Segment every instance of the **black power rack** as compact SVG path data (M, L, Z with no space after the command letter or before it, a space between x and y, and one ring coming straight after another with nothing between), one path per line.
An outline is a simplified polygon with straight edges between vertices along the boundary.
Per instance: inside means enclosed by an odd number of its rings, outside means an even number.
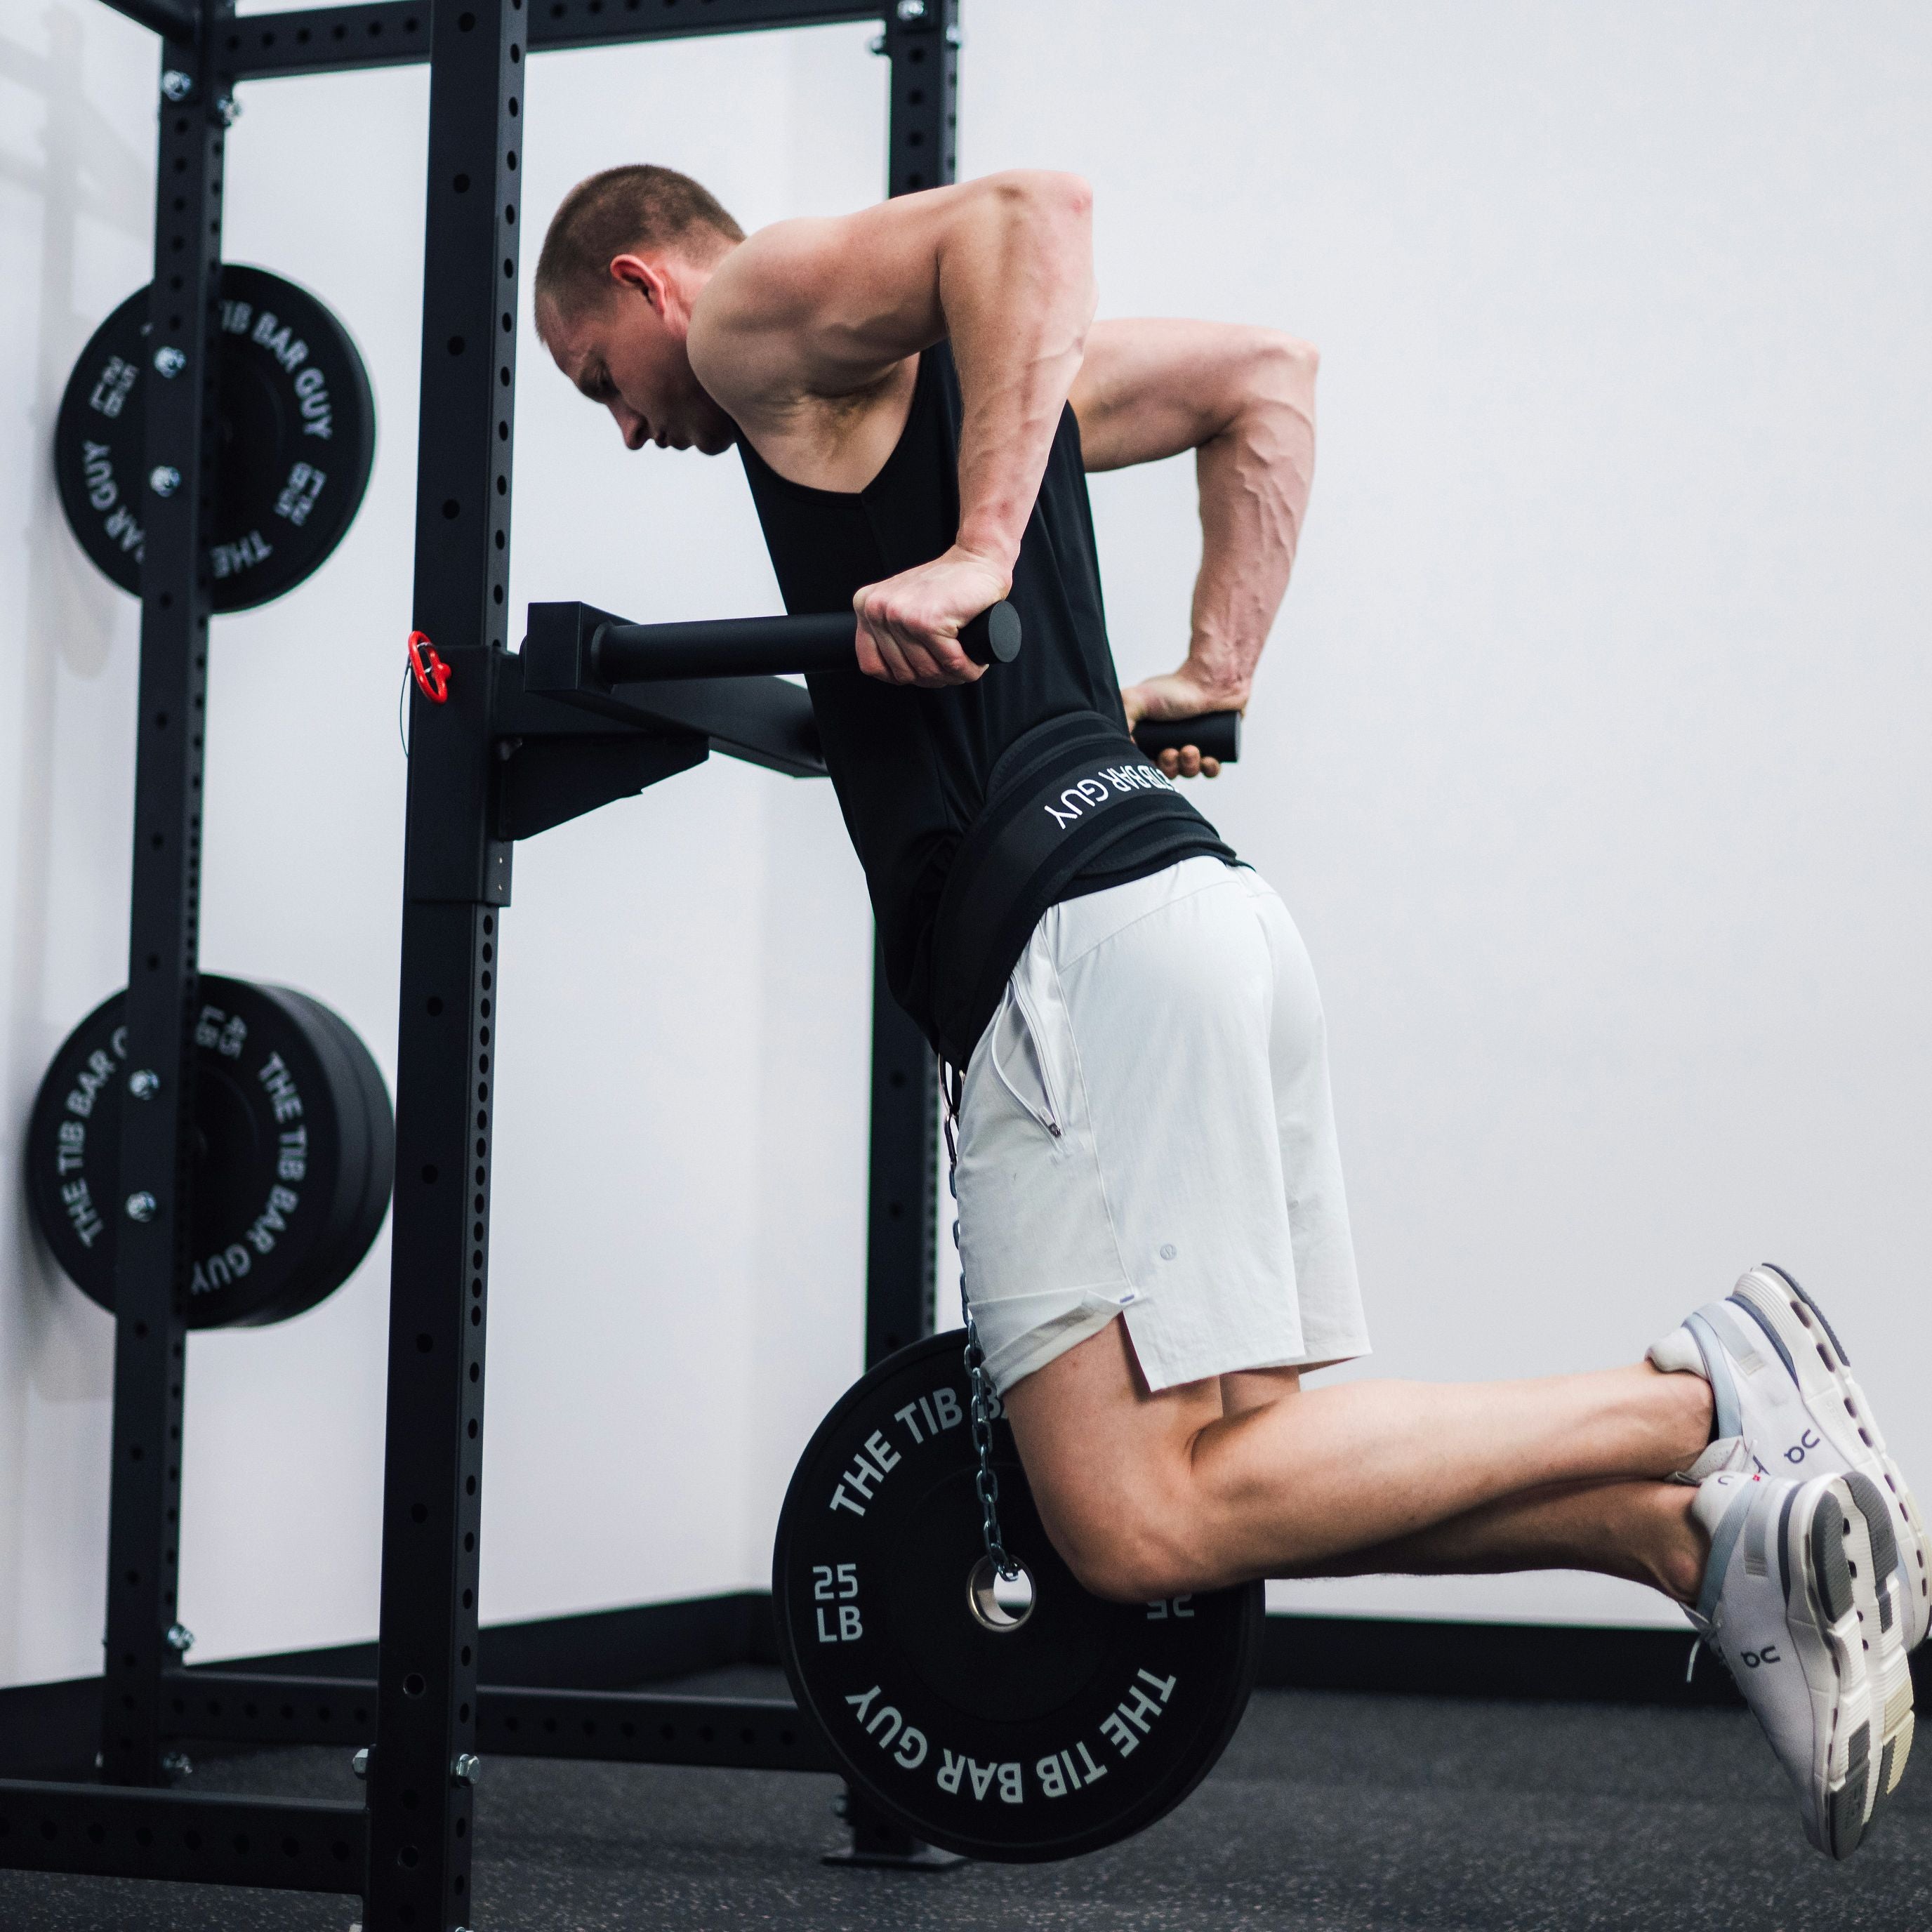
M145 388L146 501L128 1017L130 1067L159 1076L148 1103L125 1107L120 1170L130 1210L118 1238L112 1470L100 1782L0 1781L0 1868L348 1893L362 1898L368 1932L445 1932L470 1920L473 1781L480 1752L658 1763L830 1770L824 1741L791 1703L483 1686L476 1665L494 992L514 842L724 752L800 776L822 772L803 694L770 680L684 682L601 703L525 688L524 657L506 649L523 102L526 52L742 31L874 20L891 70L888 185L895 195L953 178L958 0L412 0L237 17L227 0L108 0L163 38L150 342L179 352ZM215 466L214 352L225 134L239 80L422 61L431 67L413 624L447 668L446 701L412 691L403 925L379 1676L370 1683L184 1668L176 1612L200 828L210 582L201 538ZM866 1332L868 1364L927 1332L933 1280L934 1081L925 1041L874 978ZM188 1737L370 1747L366 1804L214 1796L169 1786L166 1747ZM855 1851L918 1863L922 1848L854 1811ZM532 610L532 637L602 615L562 604Z

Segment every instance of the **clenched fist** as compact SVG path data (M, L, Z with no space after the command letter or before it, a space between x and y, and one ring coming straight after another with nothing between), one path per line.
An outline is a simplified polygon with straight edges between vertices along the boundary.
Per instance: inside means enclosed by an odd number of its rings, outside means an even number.
M858 668L866 674L895 684L934 689L974 682L986 668L973 662L959 642L958 633L965 624L1006 596L1011 578L986 560L956 546L933 561L860 590L854 598Z

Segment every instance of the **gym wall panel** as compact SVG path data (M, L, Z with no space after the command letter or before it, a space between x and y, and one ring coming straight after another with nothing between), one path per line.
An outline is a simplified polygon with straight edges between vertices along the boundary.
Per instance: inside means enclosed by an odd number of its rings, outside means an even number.
M210 669L202 958L207 969L296 987L329 1004L365 1040L393 1090L404 762L398 729L398 635L406 635L412 568L418 346L428 88L426 70L402 68L334 77L254 82L238 91L244 114L228 136L224 255L268 268L313 290L342 319L368 362L379 419L370 495L340 547L310 581L260 610L215 620ZM327 1644L368 1634L376 1605L387 1319L387 1227L350 1282L310 1315L265 1330L208 1333L191 1339L184 1476L182 1612L204 1658L245 1653L266 1643Z
M490 1617L527 1616L767 1583L771 1532L784 1478L816 1416L861 1365L871 929L862 881L829 788L722 760L531 842L518 852L518 902L505 926L506 974L531 950L527 981L508 977L495 1169L494 1322L483 1606ZM790 214L862 206L880 190L884 74L854 28L544 56L532 66L526 209L534 225L584 174L625 160L660 161L702 179L748 229ZM745 614L782 608L737 460L624 448L612 422L561 378L526 328L518 407L518 526L512 602L577 596L638 620Z
M124 966L136 610L82 558L56 502L50 452L54 417L70 365L102 315L146 278L151 247L153 38L100 8L67 0L0 20L0 245L11 268L0 319L0 1683L98 1670L106 1531L110 1324L56 1275L28 1226L20 1182L20 1133L44 1064L74 1022L122 979Z
M1928 931L1928 382L1932 302L1932 21L1910 7L1346 4L1174 8L1145 0L976 0L962 132L963 172L1024 164L1078 168L1094 182L1102 314L1198 313L1288 328L1322 346L1318 475L1295 583L1255 689L1242 766L1202 801L1288 900L1322 976L1357 1243L1376 1353L1363 1372L1444 1378L1550 1373L1624 1360L1759 1258L1784 1261L1833 1312L1907 1469L1932 1466L1932 1414L1918 1391L1932 1332L1922 1282L1932 1155L1932 1038L1922 973ZM1179 661L1198 538L1187 465L1100 480L1095 500L1116 651L1130 677ZM1675 1622L1675 1612L1635 1586L1549 1574L1521 1580L1325 1583L1275 1589L1276 1606L1430 1616Z

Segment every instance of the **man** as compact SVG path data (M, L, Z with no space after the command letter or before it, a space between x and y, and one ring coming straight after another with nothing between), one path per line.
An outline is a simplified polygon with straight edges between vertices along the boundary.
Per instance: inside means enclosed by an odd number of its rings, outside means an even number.
M1828 1325L1793 1279L1762 1264L1629 1366L1538 1382L1457 1386L1362 1381L1305 1392L1302 1372L1366 1352L1313 974L1282 903L1134 752L1126 727L1242 706L1289 576L1312 482L1314 350L1276 332L1183 321L1094 322L1088 188L1067 176L1013 172L746 236L705 190L668 170L626 166L580 184L555 217L536 272L537 324L560 368L612 415L628 446L740 450L788 608L854 610L859 676L812 681L826 761L869 882L892 990L963 1075L958 1175L964 1281L1043 1522L1076 1575L1102 1596L1149 1600L1266 1576L1578 1568L1635 1579L1673 1597L1732 1670L1797 1790L1810 1841L1849 1856L1902 1772L1913 1724L1906 1655L1932 1616L1927 1533ZM1119 692L1106 642L1083 474L1192 451L1197 461L1204 543L1187 658L1175 671ZM1025 626L1018 659L982 672L958 641L968 620L1009 596ZM1166 778L1214 775L1193 749L1162 755Z

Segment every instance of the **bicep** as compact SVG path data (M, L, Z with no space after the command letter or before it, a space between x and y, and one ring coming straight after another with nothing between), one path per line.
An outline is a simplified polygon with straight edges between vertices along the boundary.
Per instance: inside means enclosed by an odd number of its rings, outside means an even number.
M1201 447L1231 427L1261 386L1258 373L1289 340L1276 332L1232 324L1173 320L1134 319L1094 322L1088 331L1084 364L1069 395L1080 426L1085 468L1095 472L1157 460Z

